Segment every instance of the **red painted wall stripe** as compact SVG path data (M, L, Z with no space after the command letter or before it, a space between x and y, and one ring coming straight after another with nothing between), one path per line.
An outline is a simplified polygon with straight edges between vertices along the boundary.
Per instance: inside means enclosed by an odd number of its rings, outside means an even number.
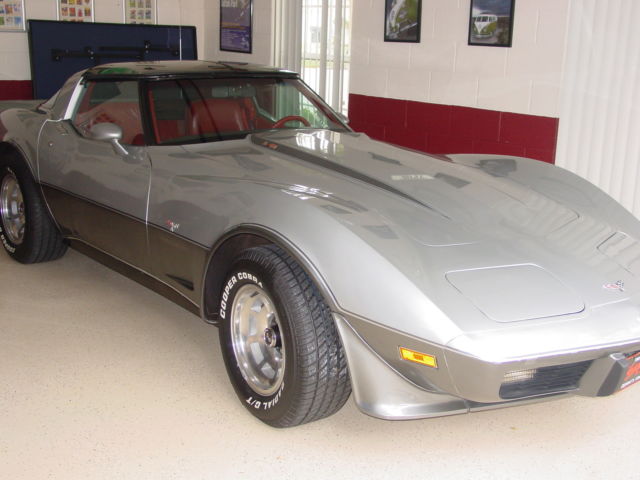
M363 131L373 138L426 152L439 154L454 153L490 153L530 157L554 164L555 158L559 120L555 118L511 113L464 107L444 105L349 94L349 114L352 128L357 131Z
M0 100L28 100L33 99L32 84L31 80L21 80L19 81L0 81Z

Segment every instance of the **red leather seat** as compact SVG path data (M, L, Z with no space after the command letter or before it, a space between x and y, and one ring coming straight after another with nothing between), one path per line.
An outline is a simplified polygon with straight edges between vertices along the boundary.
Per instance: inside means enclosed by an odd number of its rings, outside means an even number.
M195 102L190 105L187 122L187 126L190 130L190 135L198 135L210 133L228 133L248 131L252 129L252 124L249 113L245 107L245 99L239 98L236 99L219 98L215 99L207 99L203 101Z

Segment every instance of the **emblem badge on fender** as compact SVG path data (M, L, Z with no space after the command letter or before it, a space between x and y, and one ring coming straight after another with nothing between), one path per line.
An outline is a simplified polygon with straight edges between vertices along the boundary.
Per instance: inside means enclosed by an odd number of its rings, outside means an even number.
M176 223L171 220L167 220L165 223L167 227L171 232L175 232L180 228L180 224L178 223Z
M603 285L603 288L609 290L617 290L621 292L624 292L624 282L621 280L616 281L618 282L612 283L607 283Z

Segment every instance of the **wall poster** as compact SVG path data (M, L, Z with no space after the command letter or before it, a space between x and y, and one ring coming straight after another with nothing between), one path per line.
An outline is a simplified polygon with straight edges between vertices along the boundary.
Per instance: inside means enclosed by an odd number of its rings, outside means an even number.
M252 0L220 0L220 50L244 53L252 53Z
M421 21L421 14L422 0L385 0L385 17L384 42L403 42L420 43Z
M156 0L123 0L125 23L134 24L157 24L157 5Z
M58 7L57 16L59 21L84 22L93 22L93 0L58 0Z
M473 45L501 47L511 47L512 45L515 0L472 0L470 14L468 44Z
M24 0L0 0L0 30L21 31L25 29L24 4Z

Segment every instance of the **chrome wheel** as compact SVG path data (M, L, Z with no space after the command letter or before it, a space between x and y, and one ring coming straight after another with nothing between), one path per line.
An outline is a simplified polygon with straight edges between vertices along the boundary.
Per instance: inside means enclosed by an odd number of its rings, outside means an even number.
M234 352L241 374L250 387L257 393L263 396L268 396L277 392L281 385L284 377L285 363L285 347L281 335L281 326L272 300L264 290L255 284L248 284L241 287L235 296L231 311L231 339Z
M14 174L10 172L3 178L0 188L0 215L2 219L2 224L8 240L15 245L20 245L23 241L26 222L24 201L22 192L19 184Z

